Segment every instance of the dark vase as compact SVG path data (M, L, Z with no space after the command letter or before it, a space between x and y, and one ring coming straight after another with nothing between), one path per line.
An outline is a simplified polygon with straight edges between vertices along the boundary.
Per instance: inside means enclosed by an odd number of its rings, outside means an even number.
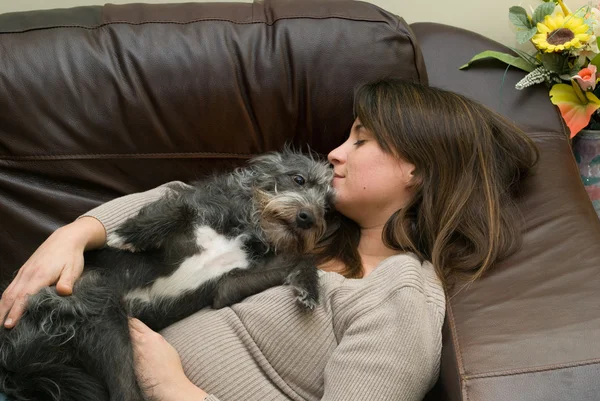
M599 217L600 217L600 130L590 130L584 129L575 136L572 143L574 155L579 168L581 179Z

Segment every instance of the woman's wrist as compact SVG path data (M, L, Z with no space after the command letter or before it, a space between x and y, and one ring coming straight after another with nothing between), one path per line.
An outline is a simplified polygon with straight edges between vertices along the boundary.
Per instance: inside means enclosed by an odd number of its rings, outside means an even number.
M92 217L85 216L78 219L69 224L59 228L55 231L54 235L65 237L75 245L83 250L97 249L103 246L106 241L106 232L102 223L96 219Z

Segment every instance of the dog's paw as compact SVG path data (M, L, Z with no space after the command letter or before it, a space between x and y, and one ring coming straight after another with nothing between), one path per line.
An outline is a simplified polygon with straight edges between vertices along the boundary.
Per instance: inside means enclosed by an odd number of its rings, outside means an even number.
M294 291L296 295L296 301L299 306L303 309L308 310L314 310L319 303L318 297L302 288L294 287Z
M220 293L216 293L218 294L213 298L212 304L212 308L215 309L222 309L222 308L230 306L240 301L241 300L230 296L226 296Z
M225 307L230 306L230 304L223 299L216 299L216 297L213 301L212 306L213 309L221 309Z
M133 244L126 242L124 238L117 234L112 233L107 236L107 246L131 252L136 252L141 251L136 248Z

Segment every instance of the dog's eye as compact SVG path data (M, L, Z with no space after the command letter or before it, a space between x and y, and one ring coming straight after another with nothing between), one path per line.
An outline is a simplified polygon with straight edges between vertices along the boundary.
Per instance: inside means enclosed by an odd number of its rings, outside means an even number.
M305 183L305 178L300 175L293 175L292 178L298 185L304 185Z

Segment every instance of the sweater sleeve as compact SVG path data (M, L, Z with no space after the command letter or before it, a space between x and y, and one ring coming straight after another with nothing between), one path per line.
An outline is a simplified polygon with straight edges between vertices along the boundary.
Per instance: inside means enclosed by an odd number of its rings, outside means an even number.
M78 217L92 217L97 219L105 228L107 241L107 245L117 247L120 245L118 237L115 234L116 229L128 219L136 214L141 208L150 203L175 190L189 187L189 185L179 181L173 181L147 191L138 193L131 194L116 198L97 207Z
M325 369L323 401L347 401L356 400L385 401L392 400L421 401L438 378L441 353L441 324L444 313L428 304L427 296L419 289L411 286L407 286L395 290L379 303L365 311L360 312L349 322L342 335L339 343Z

